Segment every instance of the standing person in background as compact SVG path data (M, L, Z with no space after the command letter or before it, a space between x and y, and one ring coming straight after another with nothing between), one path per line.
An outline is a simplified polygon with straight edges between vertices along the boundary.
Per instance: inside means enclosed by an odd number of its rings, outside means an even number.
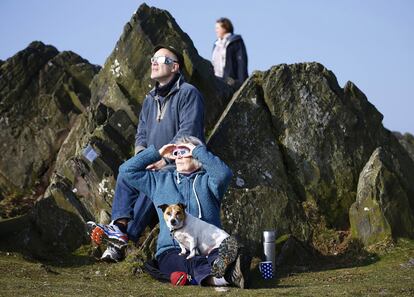
M241 36L234 33L234 29L231 21L227 18L221 18L216 21L215 28L217 39L214 44L212 58L212 62L214 69L215 76L223 79L228 84L236 89L238 89L246 79L248 75L247 65L248 61L245 45Z

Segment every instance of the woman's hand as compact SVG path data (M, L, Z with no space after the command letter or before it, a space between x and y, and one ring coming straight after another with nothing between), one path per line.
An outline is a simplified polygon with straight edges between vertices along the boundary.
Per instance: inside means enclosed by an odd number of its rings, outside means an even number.
M172 153L176 146L175 144L167 144L163 146L159 149L159 154L164 158L175 159L175 158L172 154Z
M185 147L189 149L189 152L182 156L183 157L187 157L192 156L192 152L193 150L196 146L194 144L190 143L184 143L186 144L182 144L178 145L181 147Z
M168 158L172 160L178 159L176 158L178 157L183 158L192 156L192 152L195 147L196 147L194 144L190 143L185 143L183 144L178 144L180 145L172 144L167 144L160 148L159 150L159 154L164 158ZM175 149L179 148L181 147L185 147L189 151L183 155L178 156L174 156L173 153ZM154 168L148 167L146 168L148 169L152 169Z
M154 171L159 170L167 165L166 161L162 158L176 159L175 158L172 154L172 152L175 148L175 145L173 144L167 144L165 145L159 149L159 154L161 155L162 159L156 162L151 164L146 167L147 170L152 170Z

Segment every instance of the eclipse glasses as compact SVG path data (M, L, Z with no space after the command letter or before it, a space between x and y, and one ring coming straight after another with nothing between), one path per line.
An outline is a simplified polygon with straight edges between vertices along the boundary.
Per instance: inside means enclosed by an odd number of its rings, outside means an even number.
M186 147L177 147L177 148L173 150L172 155L176 157L184 157L191 151Z
M168 57L164 56L155 56L151 58L151 63L155 63L160 64L162 63L168 65L175 63L178 63L178 61L176 61Z

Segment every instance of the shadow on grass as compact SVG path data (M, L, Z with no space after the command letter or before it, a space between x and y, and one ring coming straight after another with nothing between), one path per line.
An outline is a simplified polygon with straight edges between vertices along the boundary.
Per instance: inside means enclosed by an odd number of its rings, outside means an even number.
M81 246L80 248L76 250L71 253L53 254L45 255L43 256L38 254L34 255L29 248L23 245L20 240L17 242L15 235L11 233L11 236L1 238L0 243L0 252L6 253L17 254L21 255L23 259L29 262L46 264L50 266L59 267L78 267L88 265L92 265L98 261L93 257L92 248L90 245Z
M264 280L261 276L258 267L260 259L256 259L256 263L252 263L249 285L253 289L278 288L283 288L279 284L280 280L300 273L326 271L346 268L350 268L366 266L374 263L380 260L379 255L375 253L366 251L361 242L354 240L350 241L346 248L340 254L334 255L323 255L318 251L307 246L293 238L286 249L280 252L276 260L275 277L270 280Z

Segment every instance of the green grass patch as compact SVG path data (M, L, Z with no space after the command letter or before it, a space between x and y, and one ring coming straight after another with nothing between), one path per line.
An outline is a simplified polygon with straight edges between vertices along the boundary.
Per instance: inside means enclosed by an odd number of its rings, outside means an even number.
M144 274L132 274L130 269L122 269L126 263L113 264L101 263L89 256L90 247L83 247L71 256L54 262L43 263L26 258L20 254L0 251L0 296L153 296L294 296L414 296L414 241L402 239L392 248L377 254L372 254L363 262L358 262L355 266L349 265L342 269L335 262L335 258L330 258L331 263L320 263L304 268L297 267L293 268L286 267L277 271L278 277L270 281L262 281L255 265L251 271L252 289L246 290L232 288L226 292L217 292L214 288L193 286L181 287L174 287L167 283L161 283ZM256 259L255 264L260 260Z

